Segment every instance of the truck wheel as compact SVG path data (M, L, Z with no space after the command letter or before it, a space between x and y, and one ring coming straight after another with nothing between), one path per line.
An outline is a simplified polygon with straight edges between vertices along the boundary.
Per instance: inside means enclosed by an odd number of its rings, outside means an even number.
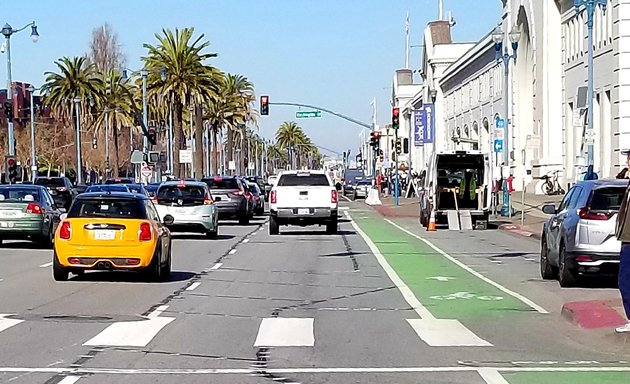
M248 225L250 220L249 213L248 213L244 216L239 218L239 224L242 225Z
M270 216L269 223L269 234L272 235L278 235L279 233L279 225L276 218L272 216Z
M330 221L326 223L326 233L329 234L337 234L338 232L338 221L337 217L333 217Z

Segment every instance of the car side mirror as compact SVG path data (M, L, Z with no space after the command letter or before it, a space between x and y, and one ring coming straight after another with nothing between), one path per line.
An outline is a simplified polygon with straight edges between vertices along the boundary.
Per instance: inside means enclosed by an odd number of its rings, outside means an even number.
M554 214L557 212L557 209L555 205L551 204L547 204L542 207L542 211L547 214L553 215Z
M60 220L65 220L67 217L67 213L64 213L60 215Z

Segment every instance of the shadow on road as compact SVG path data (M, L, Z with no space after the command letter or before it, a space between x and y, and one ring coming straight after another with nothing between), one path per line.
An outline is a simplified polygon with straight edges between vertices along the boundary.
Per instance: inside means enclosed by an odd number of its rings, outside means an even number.
M107 272L109 271L88 271L81 275L75 275L68 281L79 282L116 282L139 283L158 283L180 282L189 280L194 277L196 273L185 271L173 271L171 274L170 279L160 282L149 281L143 274L137 272L117 271Z
M218 240L227 240L232 239L236 236L233 235L218 234L217 237L212 239L206 237L205 234L172 234L172 239L175 240L205 240L209 241Z
M0 245L0 249L9 249L38 250L52 250L51 248L34 242L26 241L17 241L13 242L4 242Z
M250 220L248 224L241 224L236 220L220 220L219 223L220 226L240 226L244 227L251 226L255 226L263 224L265 220L265 218L259 217L261 218L257 217Z
M318 231L313 230L311 231L285 231L281 230L280 233L282 235L305 236L336 236L327 234L324 229ZM354 231L339 230L336 235L338 236L347 235L354 235L357 233Z

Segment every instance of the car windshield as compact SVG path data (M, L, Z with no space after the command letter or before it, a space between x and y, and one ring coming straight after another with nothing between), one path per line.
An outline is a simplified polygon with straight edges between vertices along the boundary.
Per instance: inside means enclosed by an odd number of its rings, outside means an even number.
M331 186L325 174L296 173L298 174L288 174L282 175L278 181L278 186Z
M589 207L591 211L592 210L596 210L609 211L609 210L618 211L619 209L625 193L625 187L605 187L599 188L593 191Z
M146 214L143 202L138 199L112 198L103 197L105 198L79 198L73 203L68 214L68 218L83 218L98 217L128 219L146 219Z
M24 188L6 187L2 187L0 190L0 203L16 203L39 201L40 199L40 191L35 188Z
M240 189L239 185L236 179L232 178L226 178L228 179L220 178L210 178L202 180L207 184L210 189Z
M163 205L193 206L202 205L205 203L206 194L204 188L199 186L180 186L170 185L160 187L157 194L157 203Z
M87 188L86 191L87 192L129 192L129 189L124 185L111 184L113 185L93 185Z
M47 187L64 187L65 185L64 180L60 178L39 178L35 180L35 184L37 185L41 185Z

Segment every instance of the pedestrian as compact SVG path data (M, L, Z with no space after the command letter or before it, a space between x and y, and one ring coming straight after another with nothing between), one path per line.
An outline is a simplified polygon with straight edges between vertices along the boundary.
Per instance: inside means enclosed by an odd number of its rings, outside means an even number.
M627 208L629 196L630 188L626 188L626 191L618 212L616 224L616 238L622 242L621 247L619 269L618 280L618 284L622 301L626 316L628 320L624 326L616 328L616 333L630 333L630 221L626 218L630 213ZM629 225L625 226L627 222Z
M627 160L626 167L625 167L617 174L616 178L619 179L630 179L630 151L626 151Z

